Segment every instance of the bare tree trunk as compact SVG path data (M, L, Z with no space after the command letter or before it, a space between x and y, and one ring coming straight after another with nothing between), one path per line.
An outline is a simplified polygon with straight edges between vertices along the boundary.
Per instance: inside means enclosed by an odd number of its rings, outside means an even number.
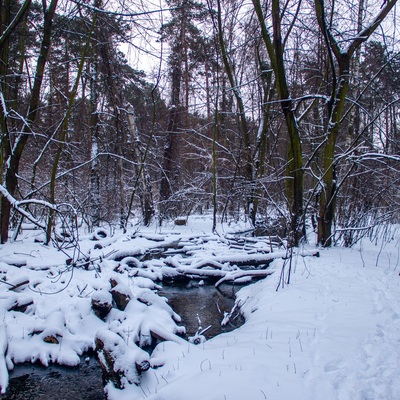
M324 0L315 0L315 6L316 14L319 26L324 36L326 45L329 51L332 69L335 70L334 58L336 60L338 73L338 78L333 81L331 98L329 104L329 118L325 133L326 141L323 158L323 166L322 189L320 197L318 224L318 242L324 246L330 246L332 243L332 227L335 215L335 204L337 192L335 168L336 170L335 158L336 144L345 103L347 93L349 89L350 71L350 62L354 54L357 50L371 35L377 28L395 5L398 0L387 0L383 5L375 18L370 25L358 32L351 41L347 42L347 48L344 50L340 48L338 43L331 32L326 20Z
M213 214L213 218L212 231L216 233L217 217L218 208L217 197L217 182L218 184L217 175L217 157L216 148L217 138L219 135L220 128L219 130L218 107L218 96L216 96L216 104L214 114L215 112L213 128L212 147L212 194Z
M160 189L160 217L161 219L170 214L168 208L167 200L169 199L173 191L171 186L173 182L179 185L180 169L180 155L179 144L180 144L178 128L180 124L182 109L180 99L181 78L182 76L181 64L178 59L172 69L171 78L172 91L171 96L171 103L169 111L167 131L166 134L166 142L164 146L163 168Z
M265 23L263 12L259 0L253 0L253 5L258 18L262 33L262 37L269 55L272 67L274 71L276 82L276 86L286 124L288 136L288 153L287 174L286 187L287 199L291 216L291 244L297 246L305 235L304 226L303 193L303 183L304 177L301 141L296 118L294 112L294 107L290 95L285 71L284 56L284 45L281 34L281 13L279 0L272 0L272 10L273 40L272 40Z
M323 187L320 196L320 200L318 222L318 242L326 246L332 245L332 226L334 218L336 195L336 167L334 158L335 154L336 144L338 134L346 96L349 86L349 78L350 70L349 59L346 55L341 58L337 93L335 98L331 116L329 122L327 136L323 158L323 169L324 173L323 182Z
M33 87L30 99L28 111L26 120L30 123L34 123L37 113L40 99L40 95L46 63L51 43L51 37L53 20L58 0L52 0L45 11L44 20L43 36L40 50L37 62ZM17 187L17 176L21 157L26 144L30 136L30 126L24 124L22 132L18 137L11 152L10 138L6 135L2 138L5 145L6 158L2 161L6 162L5 181L6 188L13 197ZM11 210L11 205L9 201L3 197L1 203L1 242L4 243L8 240L8 236Z
M95 14L81 57L75 82L69 97L68 106L63 121L57 151L53 161L50 183L50 192L49 196L50 202L55 203L55 188L57 171L63 148L65 142L67 137L69 122L73 106L86 59L86 55L91 42L91 38L97 19L97 14ZM45 244L49 243L51 239L51 234L54 224L54 209L50 209L46 232L46 240Z
M251 146L250 131L247 123L245 109L242 96L228 56L224 36L222 20L222 12L221 1L217 0L217 5L218 9L217 16L217 28L218 40L222 55L222 59L227 76L233 93L235 97L239 113L239 123L241 134L241 139L243 144L244 160L244 171L243 175L249 186L248 192L246 195L246 215L251 216L252 210L255 210L253 205L254 199L253 180L254 178L253 173L253 162Z
M137 188L139 188L141 206L142 208L143 221L144 225L148 226L154 213L154 205L149 177L146 171L145 164L147 156L149 144L144 152L142 150L138 132L135 121L135 113L132 105L130 103L127 108L129 132L133 140L133 146L136 164L136 178L133 189L125 223L124 224L124 230L126 231L127 224L132 207Z
M268 139L268 134L270 119L270 115L271 101L273 97L274 89L272 82L272 72L269 65L263 61L259 59L259 61L261 72L261 80L260 89L262 93L262 98L263 104L261 105L260 122L257 138L256 151L255 157L256 161L256 185L253 208L251 215L253 226L255 226L259 203L261 195L260 181L264 175L265 171L266 160Z
M92 227L98 227L100 224L100 187L99 164L98 156L99 150L99 144L98 140L99 136L99 127L98 104L98 90L97 86L98 72L98 68L97 51L95 51L93 57L92 63L90 66L90 137L91 157L92 161L90 171L90 219Z
M98 157L99 149L99 103L98 94L99 64L99 54L98 45L96 41L96 37L99 30L98 26L92 23L92 29L95 33L95 37L92 41L91 58L89 68L89 82L90 96L89 100L90 130L90 156L92 161L90 167L90 178L89 201L89 218L90 228L97 227L100 225L101 216L100 215L100 184L99 161ZM95 7L101 8L102 4L101 0L96 0L94 3ZM97 12L95 15L97 19Z

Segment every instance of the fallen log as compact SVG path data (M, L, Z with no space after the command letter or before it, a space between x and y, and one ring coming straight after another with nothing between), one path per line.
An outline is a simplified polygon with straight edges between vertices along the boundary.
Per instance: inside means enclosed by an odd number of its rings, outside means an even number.
M134 297L131 290L130 290L128 286L123 283L117 281L113 278L111 278L110 281L112 289L111 288L110 292L115 303L118 309L122 311L125 310L126 307L130 300Z
M275 259L283 258L284 259L298 255L303 257L308 256L319 256L319 252L308 252L304 250L298 251L294 250L292 254L287 251L283 251L268 253L249 253L241 254L235 253L231 255L212 256L202 259L182 259L170 258L166 263L182 270L187 268L194 269L199 269L207 267L211 267L223 270L230 266L235 266L239 267L246 266L253 266L268 265Z
M122 388L126 387L127 383L139 385L141 372L148 370L150 367L149 355L133 343L128 346L122 338L117 333L107 330L97 332L95 339L96 350L98 359L103 372L103 377L105 381L110 381L114 384L116 388Z
M223 283L229 281L237 281L243 278L262 278L272 274L273 272L266 270L247 270L237 269L232 271L226 270L201 269L183 268L177 271L186 276L201 278L221 278L215 283L215 287L219 286Z
M155 324L152 324L149 330L150 330L151 336L160 341L169 341L174 342L178 344L182 344L183 345L188 343L181 337L174 333L168 331L164 329L159 325ZM177 333L183 334L185 333L185 329L183 328Z
M186 269L199 269L207 267L211 267L223 270L224 269L229 269L228 266L253 266L268 265L272 260L287 257L287 251L279 251L281 252L265 253L250 253L240 254L236 253L231 255L211 256L204 259L195 259L191 261L184 259L180 260L172 259L168 260L169 265L177 267L182 270ZM183 263L190 262L190 264L182 265Z
M253 270L249 271L243 270L238 270L236 271L230 271L226 273L224 277L219 280L215 283L215 287L219 287L222 283L229 281L233 281L234 282L240 280L244 278L263 278L272 274L274 273L272 271L262 270Z
M104 320L107 315L108 315L112 308L112 299L113 301L112 294L109 292L100 290L95 292L92 296L91 301L92 308L97 317L103 320Z
M28 306L32 305L34 303L32 297L24 295L10 297L8 304L5 308L9 311L13 311L20 312L24 313L27 310Z
M24 275L19 275L3 281L5 283L9 286L9 290L15 291L18 292L24 289L29 285L30 281L28 277Z
M191 259L171 257L165 260L165 264L175 268L178 273L185 276L203 278L220 278L215 284L216 288L223 283L229 281L237 282L240 280L256 278L263 278L273 273L265 269L245 269L239 268L244 266L253 267L267 266L275 259L292 257L298 255L303 257L308 256L319 256L319 252L309 252L302 250L300 251L293 251L291 255L286 251L282 251L270 253L261 253L241 254L235 253L231 255L212 256L202 259Z
M189 276L207 277L212 278L224 277L228 271L217 270L213 269L206 269L186 268L178 268L177 271L178 272L184 275Z

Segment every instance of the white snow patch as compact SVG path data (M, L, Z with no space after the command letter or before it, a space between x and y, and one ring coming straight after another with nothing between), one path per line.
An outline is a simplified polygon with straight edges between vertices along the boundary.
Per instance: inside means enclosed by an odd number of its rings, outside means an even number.
M0 382L2 394L7 386L9 369L16 363L40 361L44 366L53 363L76 365L84 352L93 347L96 334L116 343L117 368L125 374L124 390L117 389L110 383L106 388L109 400L165 400L322 399L327 400L400 399L400 378L398 372L400 361L400 283L399 236L394 235L392 242L375 245L365 240L355 249L332 248L320 250L320 257L302 257L299 253L292 258L290 285L282 284L281 277L288 278L288 260L274 259L269 268L274 274L240 290L237 298L247 322L240 328L203 342L200 331L197 347L178 336L186 331L179 323L180 319L165 300L156 294L159 284L152 281L165 274L175 275L177 266L184 269L193 268L192 262L209 259L220 263L216 275L225 269L235 273L236 267L223 265L238 260L238 249L230 249L228 242L205 232L211 232L209 221L190 217L186 226L171 227L171 233L160 232L162 242L154 242L155 227L143 228L143 237L129 238L123 235L113 237L107 250L93 248L97 242L86 239L81 242L81 251L94 259L99 257L96 268L73 268L66 264L66 257L75 257L73 248L67 255L34 242L28 231L22 242L4 244L0 249ZM187 265L182 257L172 256L168 264L155 260L146 261L139 267L127 265L118 273L118 257L133 257L161 244L172 244L180 239L191 252L191 258ZM116 279L132 298L123 312L114 307L103 321L96 317L91 307L92 296L109 300L110 278ZM152 335L164 338L149 357L137 347L150 344ZM138 377L131 363L141 357L153 366ZM26 282L17 292L4 282ZM10 311L14 304L30 304L24 311ZM315 249L310 246L304 249L312 253ZM114 251L111 258L103 257ZM262 247L257 241L253 246Z

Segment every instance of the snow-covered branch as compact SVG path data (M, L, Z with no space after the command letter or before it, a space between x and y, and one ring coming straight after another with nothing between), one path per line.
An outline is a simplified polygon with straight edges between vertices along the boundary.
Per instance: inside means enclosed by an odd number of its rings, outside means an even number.
M72 2L76 4L86 8L97 13L116 16L121 17L135 17L157 13L168 11L170 11L177 8L161 8L154 10L148 10L140 12L127 12L113 11L107 10L90 5L85 2L84 2L77 0L72 0Z
M40 228L45 230L45 226L41 224L37 218L36 218L30 213L22 208L21 209L21 205L32 204L41 205L50 209L57 211L57 206L51 203L41 200L34 200L36 199L19 201L12 196L3 185L0 185L0 192L10 203L12 208L14 209L26 218L31 222Z
M396 154L388 154L372 152L368 152L360 155L353 155L349 157L352 158L359 160L367 160L365 159L374 160L382 160L382 159L394 161L400 161L400 155Z
M392 9L396 4L398 0L385 0L382 5L381 9L372 22L357 35L352 41L348 47L346 53L350 55L354 53L354 52L361 44L367 40L383 21Z
M15 16L14 18L4 31L0 37L0 47L2 47L11 34L22 20L23 19L31 4L31 0L25 0L25 1L21 6L18 12Z

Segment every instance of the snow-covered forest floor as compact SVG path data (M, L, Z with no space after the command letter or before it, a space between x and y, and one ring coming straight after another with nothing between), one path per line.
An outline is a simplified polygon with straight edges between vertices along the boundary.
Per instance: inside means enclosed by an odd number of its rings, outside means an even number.
M0 246L0 385L3 393L7 388L8 370L18 363L39 361L43 364L58 363L71 366L80 363L80 356L97 344L99 358L106 364L111 356L113 372L105 389L108 399L198 400L287 399L377 399L394 400L400 398L400 275L400 232L394 228L390 240L373 242L365 239L352 249L344 248L316 249L312 242L295 252L290 263L283 248L274 247L271 257L269 238L238 238L233 236L242 226L218 227L219 235L211 234L211 221L205 217L190 217L186 226L149 227L125 234L99 231L95 234L81 235L78 248L63 243L63 251L37 243L39 231L25 230L18 241ZM251 279L249 274L261 279L242 288L236 297L247 322L241 327L196 345L182 337L184 330L179 317L158 293L165 279L196 275L200 280L211 276L217 284L234 279L245 281ZM260 270L243 270L242 266L253 262L262 265ZM167 249L168 258L145 257ZM141 349L154 343L154 337L159 342L151 352ZM290 285L285 283L290 270Z

